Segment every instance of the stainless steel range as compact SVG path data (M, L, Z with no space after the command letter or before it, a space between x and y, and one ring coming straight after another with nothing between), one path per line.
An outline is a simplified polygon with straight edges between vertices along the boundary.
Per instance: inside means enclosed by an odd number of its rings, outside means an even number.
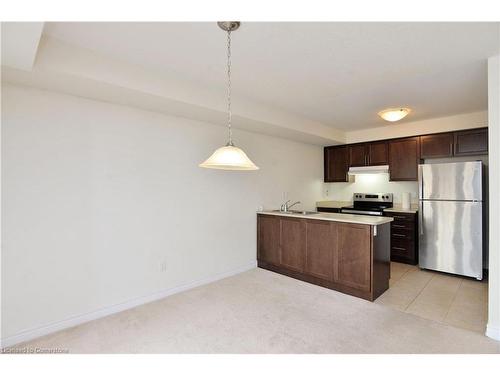
M378 193L374 194L368 193L353 193L353 206L342 207L340 211L341 213L356 214L378 216L383 216L383 211L384 209L393 207L393 193Z

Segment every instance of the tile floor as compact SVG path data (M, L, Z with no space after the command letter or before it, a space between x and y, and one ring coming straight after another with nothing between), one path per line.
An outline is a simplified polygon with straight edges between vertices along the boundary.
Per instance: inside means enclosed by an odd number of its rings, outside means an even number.
M418 267L395 262L391 262L391 271L390 288L374 302L391 307L404 312L449 325L483 333L486 328L487 319L488 285L485 281L481 282L476 280L420 269Z

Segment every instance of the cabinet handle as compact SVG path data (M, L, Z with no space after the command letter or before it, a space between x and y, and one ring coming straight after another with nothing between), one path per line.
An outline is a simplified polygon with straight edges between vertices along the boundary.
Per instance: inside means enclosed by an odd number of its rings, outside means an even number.
M393 233L393 236L396 237L400 237L404 238L407 236L402 234Z
M405 248L397 247L393 246L392 248L398 250L406 251L406 249Z
M406 217L404 216L399 216L395 215L392 217L400 219L406 219Z
M393 227L398 228L405 228L405 226L403 225L392 224Z

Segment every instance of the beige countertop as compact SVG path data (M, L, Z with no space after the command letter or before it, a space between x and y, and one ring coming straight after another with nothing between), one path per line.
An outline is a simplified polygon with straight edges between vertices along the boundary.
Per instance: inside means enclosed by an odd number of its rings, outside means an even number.
M339 208L352 205L353 203L349 201L320 201L316 202L316 207L327 208ZM394 204L394 207L383 210L386 212L391 212L412 213L416 213L418 210L418 204L413 204L412 202L410 209L408 210L403 210L401 206L401 204Z
M322 220L348 223L359 224L371 225L375 226L385 224L393 221L393 217L382 217L376 216L356 215L347 214L327 213L316 213L308 215L305 215L297 213L274 211L264 211L260 212L257 212L257 214L273 215L278 216L283 216L301 218L316 220Z

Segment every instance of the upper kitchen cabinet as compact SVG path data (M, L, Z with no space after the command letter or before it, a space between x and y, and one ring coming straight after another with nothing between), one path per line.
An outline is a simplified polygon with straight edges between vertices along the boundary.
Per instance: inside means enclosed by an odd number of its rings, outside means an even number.
M374 142L350 145L348 146L349 154L349 166L352 167L373 166L378 165L386 165L388 162L388 149L387 142L382 141L380 142Z
M453 133L440 133L442 134L437 134L422 136L420 138L420 151L422 159L433 158L440 158L449 157L453 156L453 150L454 138Z
M324 147L324 182L348 182L348 146L332 146L330 147Z
M389 161L390 181L416 181L418 178L418 165L420 157L419 154L419 137L413 137L409 138L405 138L392 140L388 142L389 150Z
M488 154L488 128L480 128L482 129L477 129L455 132L454 137L454 155L458 156L473 155Z
M420 145L421 157L422 159L451 157L456 156L476 155L487 154L488 152L488 133L487 128L479 128L481 129L476 129L427 135L420 136Z
M362 166L366 166L367 164L367 149L366 144L362 143L364 144L358 144L350 145L348 146L349 158L349 166L356 167Z
M388 165L388 143L384 141L381 142L372 142L367 145L368 155L368 165L374 166L377 165Z

